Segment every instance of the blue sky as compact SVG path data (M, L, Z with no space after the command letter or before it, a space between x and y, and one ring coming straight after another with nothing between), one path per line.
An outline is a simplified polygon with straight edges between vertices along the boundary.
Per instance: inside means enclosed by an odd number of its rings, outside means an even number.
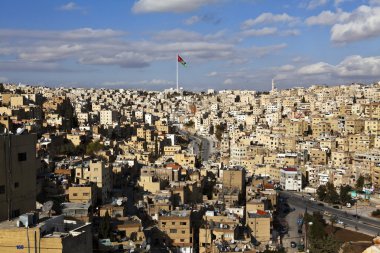
M176 52L180 54L188 63L187 69L180 66L180 85L186 89L203 90L208 88L223 89L245 89L270 90L271 78L275 78L278 88L284 88L317 84L343 84L355 82L367 83L380 80L380 0L147 0L95 0L91 1L11 0L1 0L0 7L0 82L17 82L55 86L125 88L137 88L149 90L160 90L175 86Z

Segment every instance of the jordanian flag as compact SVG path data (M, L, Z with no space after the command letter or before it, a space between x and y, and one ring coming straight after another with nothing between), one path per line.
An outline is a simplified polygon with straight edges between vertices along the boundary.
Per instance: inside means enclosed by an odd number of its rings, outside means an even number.
M182 64L183 66L187 66L185 65L187 64L180 55L178 55L178 62Z

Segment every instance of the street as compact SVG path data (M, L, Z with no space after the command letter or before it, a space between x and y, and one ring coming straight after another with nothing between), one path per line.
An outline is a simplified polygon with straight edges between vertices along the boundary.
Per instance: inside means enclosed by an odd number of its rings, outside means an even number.
M375 237L380 231L380 221L367 217L360 216L360 213L358 213L360 217L358 219L344 211L330 207L325 204L323 205L316 201L310 201L306 196L304 197L292 192L286 192L284 191L280 193L280 197L287 199L288 204L295 207L298 213L301 212L305 212L306 208L309 213L315 212L313 211L327 212L332 215L334 215L340 220L344 223L347 228L354 229L357 227L357 231L365 234L370 235ZM325 215L327 222L329 217Z

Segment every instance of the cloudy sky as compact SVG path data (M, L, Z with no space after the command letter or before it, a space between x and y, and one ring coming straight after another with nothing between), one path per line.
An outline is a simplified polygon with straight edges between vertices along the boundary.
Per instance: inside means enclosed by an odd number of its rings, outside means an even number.
M188 64L187 68L180 67L180 85L186 89L199 90L210 88L223 89L245 89L268 90L274 77L279 88L317 84L338 84L356 82L371 82L380 80L380 0L95 0L91 1L11 0L0 0L0 82L18 82L51 86L133 88L157 90L175 86L176 71L176 57L177 51Z

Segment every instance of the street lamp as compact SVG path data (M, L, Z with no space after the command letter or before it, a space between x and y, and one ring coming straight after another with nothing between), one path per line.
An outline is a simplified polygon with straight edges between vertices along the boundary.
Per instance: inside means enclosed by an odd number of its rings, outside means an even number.
M308 222L304 225L306 225L305 228L306 228L305 235L305 248L306 252L309 252L308 247L308 227L314 224L312 223L314 222Z

